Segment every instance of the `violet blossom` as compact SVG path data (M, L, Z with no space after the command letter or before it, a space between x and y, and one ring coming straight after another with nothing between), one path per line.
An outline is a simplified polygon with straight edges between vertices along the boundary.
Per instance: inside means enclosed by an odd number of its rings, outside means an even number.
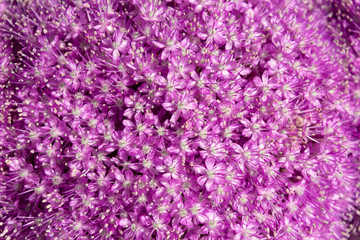
M116 239L199 240L299 239L316 240L359 239L360 221L360 1L332 0L305 1L295 0L63 0L0 1L0 239Z

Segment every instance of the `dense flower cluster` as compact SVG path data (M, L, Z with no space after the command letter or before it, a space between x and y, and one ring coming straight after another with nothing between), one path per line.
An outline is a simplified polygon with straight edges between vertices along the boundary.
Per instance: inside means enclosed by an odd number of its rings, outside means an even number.
M359 210L360 102L360 1L353 0L108 0L1 0L0 8L0 239L142 239L235 240L262 239L327 240L346 239L357 230Z

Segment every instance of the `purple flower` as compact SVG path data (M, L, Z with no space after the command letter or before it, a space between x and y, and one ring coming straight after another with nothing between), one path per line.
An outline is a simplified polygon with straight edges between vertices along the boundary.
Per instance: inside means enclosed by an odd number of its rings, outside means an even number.
M243 135L247 137L252 137L253 140L256 140L258 137L262 129L262 126L264 126L264 121L260 119L258 114L254 114L251 118L251 121L250 121L246 119L241 120L241 122L245 127L245 128L242 132Z
M145 1L139 1L133 1L139 6L140 12L141 10L142 17L144 20L152 22L155 21L162 21L164 18L163 13L164 15L165 10L164 6L161 6L160 2L157 0L153 0L149 2Z
M233 239L314 239L319 240L355 238L359 222L356 216L359 211L360 103L359 77L360 59L359 22L360 2L331 0L312 1L166 0L78 0L72 1L44 0L40 1L0 1L0 173L0 239L187 239L191 240L206 239L220 240Z
M186 56L181 57L177 56L179 57L174 57L170 59L171 63L172 64L170 69L173 70L179 77L179 75L185 79L189 78L189 76L188 74L195 69L195 65L191 63L191 60Z
M197 107L197 100L192 97L187 94L189 93L183 92L182 94L178 94L173 97L168 97L162 105L164 109L171 112L174 111L170 120L173 123L179 119L179 117L186 117L186 119L190 113L191 115L190 111L195 110Z
M214 190L215 186L215 184L219 184L223 182L224 180L224 176L225 164L223 163L217 163L216 165L216 160L213 158L206 158L205 163L205 168L204 166L198 165L193 166L194 171L197 173L202 175L203 176L199 176L197 180L200 185L205 185L206 191L210 191Z

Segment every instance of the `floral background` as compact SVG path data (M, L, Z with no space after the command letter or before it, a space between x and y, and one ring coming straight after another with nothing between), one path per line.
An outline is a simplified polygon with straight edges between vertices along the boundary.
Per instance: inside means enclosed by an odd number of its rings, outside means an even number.
M359 225L360 81L360 0L116 0L0 0L0 239L215 239L310 239L314 240L358 239Z

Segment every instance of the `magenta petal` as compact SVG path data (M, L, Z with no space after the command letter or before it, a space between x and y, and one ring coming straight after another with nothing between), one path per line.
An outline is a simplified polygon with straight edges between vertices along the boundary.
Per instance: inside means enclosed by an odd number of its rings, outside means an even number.
M214 168L215 164L215 162L216 162L214 158L207 158L205 161L206 168L209 170L212 170Z
M197 173L201 174L205 174L207 172L207 168L206 170L203 166L202 166L197 165L193 166L194 171Z
M215 188L215 183L213 179L209 178L205 184L206 190L210 192L211 191Z
M360 1L330 0L305 1L211 0L78 0L0 1L0 216L0 239L127 239L132 240L165 239L214 240L237 239L358 239L359 222L360 168Z
M176 109L176 105L173 103L163 103L162 106L163 106L165 110L170 111L174 111Z
M200 176L197 181L199 185L203 186L207 180L208 178L204 176Z

